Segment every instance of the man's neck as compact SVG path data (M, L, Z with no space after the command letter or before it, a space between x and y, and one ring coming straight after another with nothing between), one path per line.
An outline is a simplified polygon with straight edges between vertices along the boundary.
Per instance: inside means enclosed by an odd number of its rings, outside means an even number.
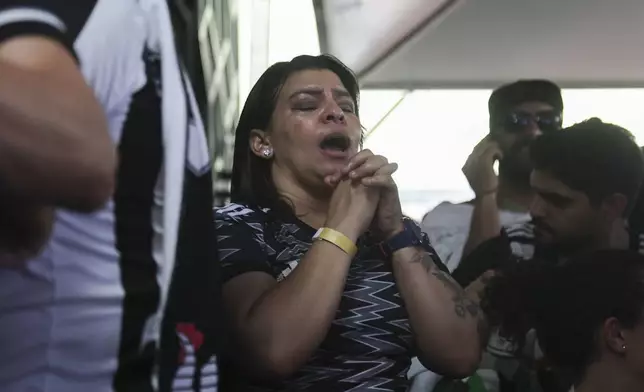
M529 185L517 184L506 179L500 178L499 181L499 188L497 194L497 205L500 210L503 210L515 212L528 212L533 199L534 193Z
M625 370L623 361L614 362L609 360L600 362L590 366L582 383L575 388L575 392L605 392L609 391L630 392L639 392L644 390L644 383Z

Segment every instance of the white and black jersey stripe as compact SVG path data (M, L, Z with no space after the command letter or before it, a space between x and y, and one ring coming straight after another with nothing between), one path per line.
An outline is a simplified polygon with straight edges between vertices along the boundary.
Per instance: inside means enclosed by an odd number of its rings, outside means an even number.
M199 315L216 313L218 275L211 208L212 200L207 146L203 128L191 92L177 60L166 1L162 0L0 0L0 41L23 35L43 35L61 42L77 60L81 71L107 114L111 136L118 149L119 165L115 195L102 209L90 215L58 210L52 237L42 255L28 263L25 270L0 270L0 391L81 392L180 390L216 391L217 377L213 337L216 320ZM194 373L184 374L180 356L184 351L179 343L186 329L207 336L191 347L197 352ZM161 343L172 358L157 355ZM162 331L167 342L159 343Z
M462 286L466 287L488 270L497 270L512 267L512 263L522 260L537 260L556 263L560 261L560 256L554 248L541 245L536 241L533 223L526 222L508 226L503 229L500 235L482 243L463 259L452 275ZM629 245L631 250L635 250L644 254L644 234L635 230L629 230Z
M504 229L510 244L512 254L519 259L527 260L532 259L539 255L543 255L544 250L539 247L535 239L534 226L532 223L523 223L509 226ZM644 233L632 231L629 233L630 237L630 249L638 251L644 254Z

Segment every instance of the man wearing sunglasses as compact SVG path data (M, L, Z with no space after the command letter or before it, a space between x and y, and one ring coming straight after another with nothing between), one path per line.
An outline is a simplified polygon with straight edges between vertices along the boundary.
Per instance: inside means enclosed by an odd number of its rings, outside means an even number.
M544 80L521 80L497 88L490 96L488 104L490 117L488 135L476 146L463 167L463 171L475 195L474 199L463 204L442 203L423 217L422 226L429 236L441 258L452 272L458 266L463 256L483 242L498 235L498 226L530 221L528 211L533 195L529 181L532 166L529 155L529 146L535 138L542 134L560 130L562 125L563 101L560 88L552 82ZM427 390L436 382L436 377L414 361L408 376L414 377L412 392ZM481 375L490 390L496 390L491 382L483 370ZM498 160L498 176L493 167ZM497 374L490 374L494 380Z
M475 195L468 239L464 245L462 256L466 256L470 251L484 241L497 235L497 221L501 220L500 224L507 224L525 220L533 197L533 191L530 186L529 179L532 168L529 151L529 147L536 138L542 134L560 130L562 126L563 101L559 87L551 82L543 80L525 80L503 86L494 91L489 100L490 124L490 132L475 148L463 167L463 171ZM498 160L498 175L494 172L493 165Z
M490 114L489 133L474 149L464 165L463 170L475 194L475 199L462 204L442 203L423 217L422 226L429 236L446 265L452 270L458 266L462 256L482 242L498 234L489 232L485 224L474 211L483 210L488 215L494 215L505 224L529 220L527 213L533 193L529 185L531 166L528 154L528 147L533 140L543 133L559 130L562 122L563 102L559 87L550 81L540 80L521 80L498 88L491 94L488 105ZM499 161L498 176L495 172L494 163Z

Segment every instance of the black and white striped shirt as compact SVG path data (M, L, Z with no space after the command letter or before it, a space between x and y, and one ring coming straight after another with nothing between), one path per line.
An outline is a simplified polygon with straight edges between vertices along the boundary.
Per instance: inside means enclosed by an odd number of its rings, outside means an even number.
M535 228L533 223L523 223L509 226L504 229L505 233L509 242L512 255L517 258L523 260L529 260L534 258L545 259L550 259L557 256L552 252L541 248L536 241L534 232ZM630 249L644 253L644 233L629 231L629 245Z
M528 222L511 225L504 228L501 235L483 242L462 260L458 268L453 272L453 276L464 288L489 270L503 269L515 260L528 260L537 259L541 261L558 263L560 257L554 249L539 245L535 238L534 225ZM644 254L644 233L638 230L630 230L628 234L629 238L629 248Z
M88 215L59 209L50 242L39 258L29 261L25 270L0 270L0 391L7 392L37 391L42 392L173 391L216 391L217 371L212 332L216 329L216 303L219 293L216 251L213 246L212 193L209 158L204 130L188 83L178 63L167 4L162 0L0 0L0 41L23 35L44 35L59 41L78 59L79 68L107 115L111 136L118 149L119 166L114 196L101 210Z

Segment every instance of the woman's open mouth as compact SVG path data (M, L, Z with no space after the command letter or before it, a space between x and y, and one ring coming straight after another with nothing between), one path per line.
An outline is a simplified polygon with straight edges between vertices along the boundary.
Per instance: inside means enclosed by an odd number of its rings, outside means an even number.
M350 138L346 134L340 133L333 133L328 135L324 138L320 144L320 148L323 153L328 156L334 158L347 158L350 152L351 142Z

